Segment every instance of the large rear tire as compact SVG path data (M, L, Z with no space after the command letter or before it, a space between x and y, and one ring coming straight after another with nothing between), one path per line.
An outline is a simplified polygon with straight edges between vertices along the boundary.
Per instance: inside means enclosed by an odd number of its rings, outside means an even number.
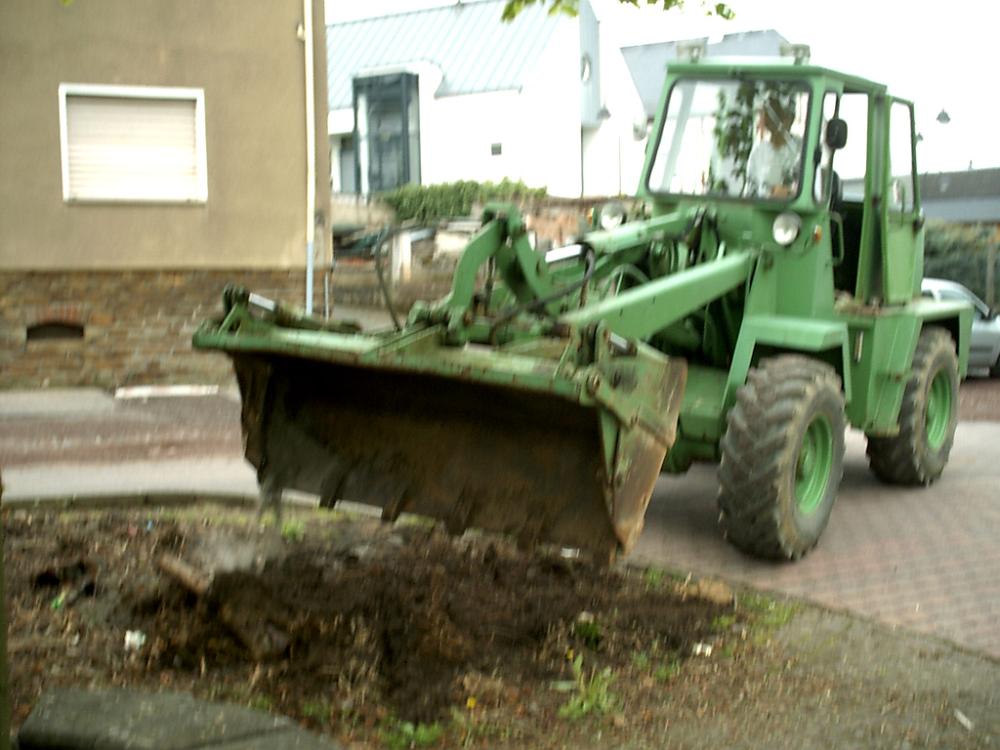
M905 389L899 416L899 433L890 437L868 436L867 453L871 470L883 482L902 485L929 485L941 475L948 460L958 419L958 363L953 340L947 331L938 327L927 327L921 332L913 359L911 373Z
M845 413L840 378L830 365L800 355L785 355L765 360L748 374L747 383L738 390L736 401L727 418L727 430L721 442L719 521L727 539L742 551L763 558L797 560L816 545L828 521L843 472Z

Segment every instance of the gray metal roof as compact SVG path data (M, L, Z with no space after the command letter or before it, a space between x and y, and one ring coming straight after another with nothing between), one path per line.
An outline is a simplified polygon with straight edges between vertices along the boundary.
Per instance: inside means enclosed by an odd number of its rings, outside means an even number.
M667 64L677 58L677 48L679 44L694 42L705 42L707 57L728 57L761 56L772 57L780 55L781 45L788 42L782 35L773 30L726 34L721 41L709 44L707 38L624 47L622 51L648 117L655 116L662 90Z
M1000 199L1000 168L985 169L925 174L920 176L921 197L926 199L987 198Z
M926 215L931 218L961 223L1000 223L1000 168L926 174L920 176L921 205Z
M327 33L329 108L333 110L352 106L352 80L359 71L420 62L433 62L443 71L443 81L436 94L442 96L519 89L541 55L563 16L549 16L543 4L527 6L510 24L500 20L505 0L484 0L328 25Z
M929 218L958 223L1000 223L1000 198L977 198L941 200L931 198L923 199L921 205L925 214Z

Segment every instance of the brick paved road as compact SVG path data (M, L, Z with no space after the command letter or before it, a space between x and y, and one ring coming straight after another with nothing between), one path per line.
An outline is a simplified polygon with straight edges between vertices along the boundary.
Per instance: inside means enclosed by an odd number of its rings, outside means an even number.
M868 472L862 435L850 432L841 492L820 545L798 564L765 563L744 556L722 540L716 525L715 466L697 466L682 477L662 476L647 515L645 531L632 558L701 575L711 575L804 598L834 608L850 610L889 623L945 637L963 645L1000 657L1000 422L962 422L959 427L950 463L940 481L928 489L908 489L883 486Z

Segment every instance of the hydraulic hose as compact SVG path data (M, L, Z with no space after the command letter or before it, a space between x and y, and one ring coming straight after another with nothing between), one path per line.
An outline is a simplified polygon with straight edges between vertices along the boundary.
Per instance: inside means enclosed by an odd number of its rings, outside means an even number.
M402 327L396 313L388 286L385 280L382 264L382 260L384 253L384 246L388 239L392 237L393 233L392 229L386 225L380 232L375 242L374 259L376 273L382 295L394 327L396 331L401 331Z
M587 247L585 256L586 268L585 273L577 280L540 298L517 306L509 310L496 319L490 327L489 338L494 339L497 329L522 313L542 309L549 304L585 287L592 277L596 269L596 256L592 248Z

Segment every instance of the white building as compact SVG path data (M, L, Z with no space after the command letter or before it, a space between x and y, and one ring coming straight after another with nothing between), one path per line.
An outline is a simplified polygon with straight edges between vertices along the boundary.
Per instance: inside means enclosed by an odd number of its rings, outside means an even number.
M588 0L580 0L579 16L549 15L543 4L527 6L512 23L501 22L504 0L485 0L329 25L327 31L329 78L329 122L333 191L369 194L408 183L433 184L463 180L489 181L520 180L532 187L546 187L551 195L568 197L632 194L637 187L644 149L643 106L619 48L603 34Z
M681 45L704 45L704 54L710 58L742 58L779 57L788 41L774 29L740 32L724 35L720 40L711 41L707 38L699 38L680 41L670 41L625 47L621 50L650 124L657 113L663 86L665 70L669 64L677 59Z

